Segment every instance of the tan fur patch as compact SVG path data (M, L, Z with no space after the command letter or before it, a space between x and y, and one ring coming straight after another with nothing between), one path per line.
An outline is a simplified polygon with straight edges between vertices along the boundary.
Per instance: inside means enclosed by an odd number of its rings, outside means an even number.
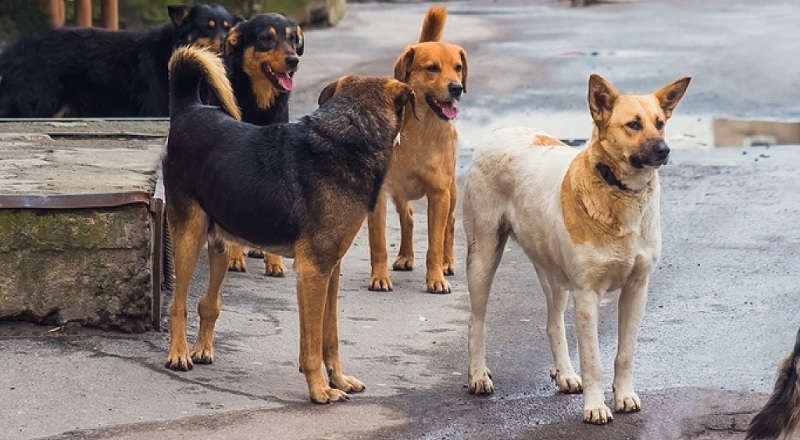
M271 69L273 65L277 64L276 59L280 57L282 61L284 56L273 51L268 52L262 55L256 52L254 48L248 47L244 52L242 69L249 77L251 82L258 106L263 109L271 108L279 92L270 80L266 77L266 73L263 70L263 64L267 63Z
M537 146L568 146L562 142L558 139L547 135L539 134L532 140L532 145Z

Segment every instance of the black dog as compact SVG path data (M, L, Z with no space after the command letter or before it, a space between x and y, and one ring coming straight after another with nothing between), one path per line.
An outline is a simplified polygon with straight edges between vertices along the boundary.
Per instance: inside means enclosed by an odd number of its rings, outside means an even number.
M800 423L800 329L798 331L793 351L784 358L779 369L773 393L763 408L754 418L749 425L746 436L746 440L757 439L764 439L791 438L793 433Z
M170 345L166 366L175 370L188 370L195 363L213 363L213 331L221 306L220 288L226 274L229 252L225 242L230 240L292 257L298 274L297 291L300 319L300 370L305 374L311 400L320 404L347 399L346 393L364 390L364 385L354 377L344 375L339 357L337 302L341 260L370 210L374 208L401 127L405 108L415 102L412 88L392 78L343 77L329 84L319 95L319 109L297 122L258 126L237 121L239 114L221 60L206 49L188 47L177 50L170 62L170 128L163 166L168 222L175 252L176 284L170 315ZM186 306L188 289L199 253L207 241L210 273L208 289L197 305L201 323L193 350L189 351L186 335ZM202 105L197 94L200 82L209 84L224 108Z
M201 44L221 50L223 41L231 27L242 20L219 5L168 6L171 22L161 26L139 31L111 31L93 28L65 28L48 31L41 37L22 39L4 51L0 57L0 117L26 118L75 117L160 117L168 115L168 60L176 48L185 44Z
M262 14L240 23L231 29L226 39L224 56L229 78L232 84L234 93L242 113L242 121L257 125L267 125L277 123L285 123L289 121L289 97L294 85L293 76L298 67L300 57L304 51L304 40L301 28L281 14ZM284 277L286 269L281 257L273 254L263 253L265 272L268 276ZM237 245L232 245L229 270L246 271L246 266L243 248ZM259 251L251 250L251 256L262 256Z

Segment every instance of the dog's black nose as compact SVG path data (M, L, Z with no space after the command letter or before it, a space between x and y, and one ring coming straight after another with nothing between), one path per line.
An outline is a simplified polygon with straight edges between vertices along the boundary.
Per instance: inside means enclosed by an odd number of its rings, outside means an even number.
M663 141L662 141L657 144L655 152L656 156L659 160L663 160L669 157L670 149L667 144Z
M448 86L448 90L451 96L456 98L460 97L463 91L463 86L459 83L455 82L451 82Z
M291 56L286 56L285 61L285 62L288 67L293 69L297 67L299 63L299 57L298 57L294 55L289 55Z

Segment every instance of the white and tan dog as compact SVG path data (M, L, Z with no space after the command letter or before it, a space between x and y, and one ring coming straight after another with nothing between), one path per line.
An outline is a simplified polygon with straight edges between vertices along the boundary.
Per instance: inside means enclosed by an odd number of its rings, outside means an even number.
M633 354L646 300L649 277L661 251L658 167L667 163L670 150L664 140L664 126L689 85L690 77L679 79L648 95L619 94L604 78L594 74L589 79L588 102L594 125L592 136L584 150L576 150L539 131L526 128L509 128L495 131L486 144L476 150L465 187L463 217L468 242L467 273L471 305L469 328L469 393L492 394L495 388L485 361L485 318L490 288L509 235L516 240L533 263L548 304L547 331L555 364L551 374L561 392L584 393L583 421L602 425L614 419L604 400L598 336L599 300L608 292L619 289L619 336L613 385L615 411L625 413L638 411L642 405L633 388ZM581 376L577 375L569 358L563 318L570 290L574 301Z

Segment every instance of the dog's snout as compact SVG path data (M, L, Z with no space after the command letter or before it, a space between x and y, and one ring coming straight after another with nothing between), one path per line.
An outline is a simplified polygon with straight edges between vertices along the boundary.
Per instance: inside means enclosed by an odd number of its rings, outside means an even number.
M289 55L285 57L285 62L288 67L293 69L297 67L299 63L299 57L295 55Z
M656 145L655 150L655 154L658 159L661 160L667 159L669 155L670 151L670 149L666 143L667 142L661 141Z
M456 98L460 97L463 91L463 85L457 82L451 82L448 86L448 90L451 96Z

